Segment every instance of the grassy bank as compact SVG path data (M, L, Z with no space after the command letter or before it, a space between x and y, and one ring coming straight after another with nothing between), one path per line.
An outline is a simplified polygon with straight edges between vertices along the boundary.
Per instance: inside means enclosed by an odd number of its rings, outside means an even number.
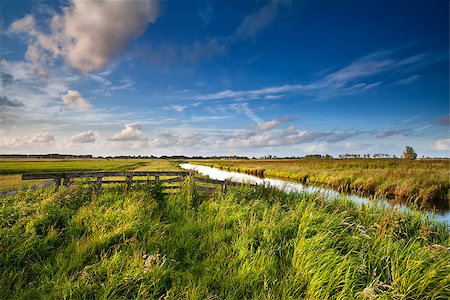
M363 196L380 197L389 199L396 202L413 204L419 207L448 209L450 205L450 160L446 159L426 160L376 159L345 159L343 160L240 160L196 161L195 163L211 166L231 171L241 172L258 176L275 177L299 181L303 183L323 186L332 188L340 192L355 192Z
M47 189L0 198L0 290L6 299L73 298L96 298L113 299L126 298L175 299L374 299L379 296L383 299L447 299L450 295L450 241L448 227L423 218L418 214L365 206L358 210L354 204L343 199L327 202L317 195L287 194L279 190L268 188L230 190L226 195L220 194L205 195L187 182L184 188L176 195L164 196L158 187L138 187L127 191L122 187L98 192L77 187L63 188L55 193Z
M41 184L49 180L43 180L21 181L21 174L25 173L46 172L63 172L86 171L176 171L180 171L179 165L169 160L133 159L2 159L0 162L0 192L4 192L36 184Z

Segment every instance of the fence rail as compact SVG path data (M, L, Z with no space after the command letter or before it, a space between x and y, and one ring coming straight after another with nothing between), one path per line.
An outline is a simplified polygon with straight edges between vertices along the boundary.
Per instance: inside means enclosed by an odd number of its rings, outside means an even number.
M22 180L51 179L56 187L63 185L68 186L75 183L80 184L97 185L98 188L101 188L103 184L119 184L123 183L130 187L135 183L159 184L178 183L183 182L187 176L191 176L195 182L213 185L220 185L222 190L226 191L228 186L238 186L242 184L229 181L223 181L200 177L196 177L193 173L179 171L177 172L72 172L32 173L22 174ZM182 185L163 185L163 188L168 189L180 189ZM214 191L218 189L210 186L199 186L207 191ZM125 177L125 179L109 179L115 177ZM73 179L88 179L88 180L75 181ZM93 180L89 180L90 178L96 178ZM135 177L139 177L141 178L133 179ZM146 177L145 180L141 177Z

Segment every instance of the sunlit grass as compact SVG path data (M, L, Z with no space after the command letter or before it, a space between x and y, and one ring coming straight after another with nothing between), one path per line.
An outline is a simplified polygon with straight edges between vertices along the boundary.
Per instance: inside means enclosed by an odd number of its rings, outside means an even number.
M180 171L177 162L167 160L147 159L65 159L4 159L0 161L0 192L5 192L37 184L42 184L50 180L40 180L22 181L21 174L25 173L44 172L63 172L86 171ZM105 176L104 180L113 179L119 178L106 178Z
M408 203L420 207L431 208L435 206L439 208L448 209L450 205L450 160L446 159L422 160L382 159L342 159L339 160L216 160L195 161L194 163L217 167L226 170L251 174L256 176L275 177L299 181L303 183L323 186L332 188L340 192L355 192L363 196L380 197L403 203Z
M226 195L221 193L207 194L201 191L190 181L186 181L182 190L174 195L163 195L156 186L141 186L128 190L123 186L98 191L79 187L62 188L55 193L50 189L24 193L0 199L0 289L4 298L74 298L227 299L376 299L447 299L450 294L450 254L449 233L447 225L424 218L417 213L364 205L359 208L353 203L344 199L325 201L320 195L290 194L271 188L249 188L231 189Z

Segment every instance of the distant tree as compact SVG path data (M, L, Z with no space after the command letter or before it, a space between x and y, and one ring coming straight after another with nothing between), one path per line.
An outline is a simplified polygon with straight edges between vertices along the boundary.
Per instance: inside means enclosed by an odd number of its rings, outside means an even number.
M406 146L403 152L402 158L403 157L405 159L415 159L417 158L417 154L411 146Z

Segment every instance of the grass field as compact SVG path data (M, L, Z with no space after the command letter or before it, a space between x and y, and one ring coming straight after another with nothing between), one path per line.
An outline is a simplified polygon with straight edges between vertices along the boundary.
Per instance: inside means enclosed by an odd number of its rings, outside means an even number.
M318 195L289 194L270 188L250 188L232 189L225 195L221 193L206 195L187 182L184 188L175 195L163 196L157 187L137 187L131 190L120 187L99 192L78 187L62 188L55 193L50 189L26 192L0 199L0 289L5 299L37 299L42 298L65 299L128 299L133 298L168 299L442 299L450 297L450 247L448 226L419 217L418 213L402 213L396 210L363 206L359 209L352 203L341 198L327 203Z
M31 185L40 184L49 180L43 180L21 181L21 174L25 173L46 172L59 172L82 171L121 171L125 170L142 171L175 171L180 170L177 164L168 160L132 159L78 159L2 159L0 162L0 192L4 192Z
M380 197L403 203L409 203L419 207L448 209L450 205L450 160L446 159L422 160L380 159L344 159L342 160L237 160L195 161L195 163L221 168L225 170L241 172L260 176L284 178L308 184L319 185L332 188L340 192L355 192L364 196Z

